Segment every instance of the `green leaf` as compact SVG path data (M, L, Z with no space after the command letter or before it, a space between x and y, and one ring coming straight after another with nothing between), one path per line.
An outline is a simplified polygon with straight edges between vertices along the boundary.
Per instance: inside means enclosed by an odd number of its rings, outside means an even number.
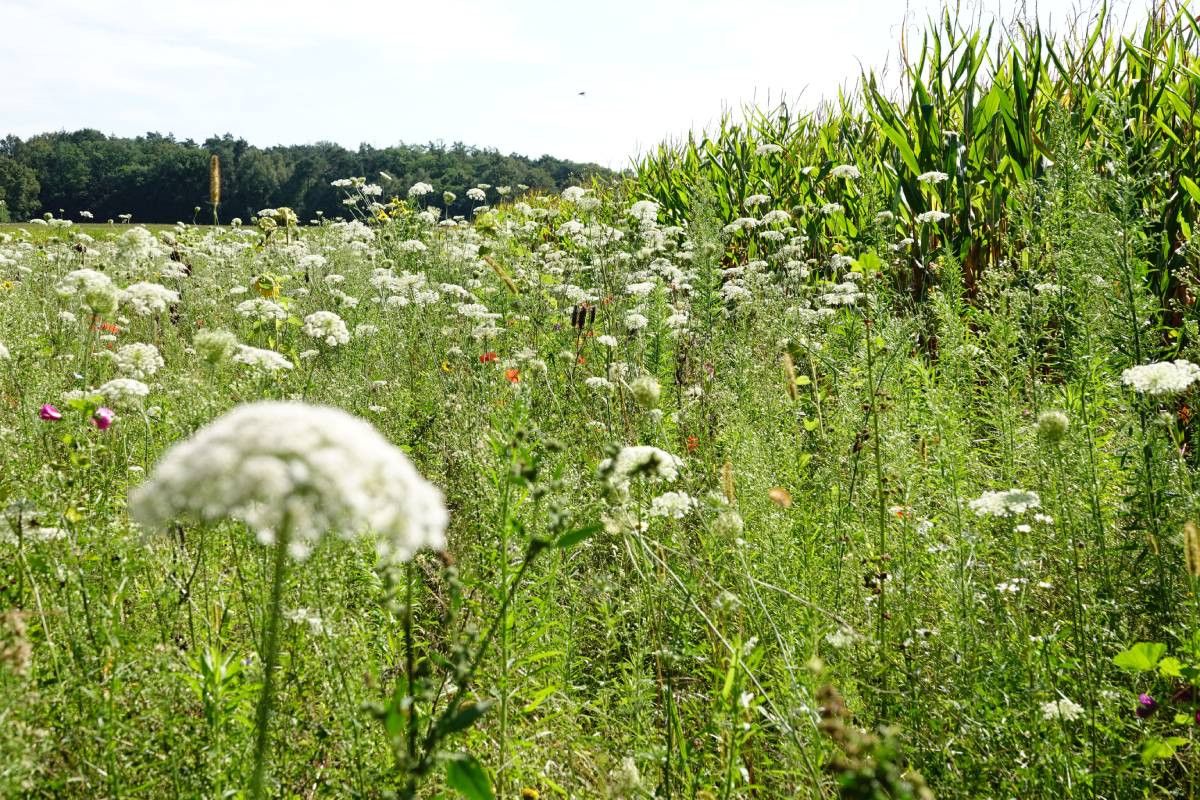
M492 701L482 701L474 703L465 704L456 710L451 716L440 719L437 726L439 734L443 736L465 730L475 723L493 705Z
M1144 765L1148 765L1154 761L1171 757L1175 754L1177 747L1170 744L1168 741L1160 739L1148 739L1143 745L1141 753L1141 759Z
M593 524L569 531L563 534L555 541L554 546L560 549L567 549L589 538L602 529L602 525L598 523Z
M1182 664L1176 657L1165 657L1156 665L1161 676L1166 677L1183 678Z
M1200 203L1200 187L1191 179L1183 175L1179 176L1180 183L1196 203Z
M1133 671L1153 671L1168 649L1163 643L1139 642L1132 647L1114 657L1113 662L1119 667Z
M522 711L527 714L533 712L558 690L559 687L555 685L550 685L536 692L528 704L523 707Z
M470 800L496 800L488 774L474 757L466 753L458 753L448 760L446 766L446 780L448 785Z

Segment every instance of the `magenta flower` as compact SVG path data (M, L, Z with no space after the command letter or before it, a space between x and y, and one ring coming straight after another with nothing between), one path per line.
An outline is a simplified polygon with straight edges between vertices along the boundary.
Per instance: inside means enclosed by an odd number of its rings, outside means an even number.
M112 425L115 420L116 415L110 408L102 406L95 411L92 417L92 423L101 431L106 430Z
M39 411L39 417L44 421L58 421L62 419L62 414L53 404L43 404Z
M1157 702L1152 696L1147 693L1141 693L1138 699L1138 705L1135 710L1136 717L1145 718L1153 714L1157 707Z

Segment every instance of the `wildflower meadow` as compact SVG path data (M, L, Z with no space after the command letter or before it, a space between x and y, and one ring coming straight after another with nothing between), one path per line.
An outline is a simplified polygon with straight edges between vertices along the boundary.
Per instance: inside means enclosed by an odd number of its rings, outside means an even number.
M1200 250L1195 247L1198 23L1185 6L1156 8L1134 35L1114 32L1103 18L1077 42L1028 31L999 41L935 18L903 100L888 102L873 84L835 110L755 112L701 141L668 142L629 172L556 190L415 182L394 193L371 175L333 180L344 212L305 219L285 206L227 219L218 154L195 177L197 218L170 226L96 221L81 207L0 229L0 797L729 798L1193 798L1200 774L1200 498L1195 411L1200 385Z

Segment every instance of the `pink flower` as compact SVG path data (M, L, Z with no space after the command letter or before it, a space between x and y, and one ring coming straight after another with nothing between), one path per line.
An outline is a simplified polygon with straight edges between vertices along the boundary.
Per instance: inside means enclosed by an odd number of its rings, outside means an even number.
M100 430L106 430L112 425L115 420L116 415L110 408L101 406L97 409L92 417L92 423Z
M39 411L39 417L44 421L58 421L62 419L62 414L53 404L43 404Z

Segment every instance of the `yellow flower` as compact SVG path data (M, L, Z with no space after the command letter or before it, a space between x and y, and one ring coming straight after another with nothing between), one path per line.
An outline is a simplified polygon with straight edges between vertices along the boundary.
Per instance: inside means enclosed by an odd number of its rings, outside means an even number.
M268 274L263 274L256 278L253 287L257 294L264 298L271 299L278 299L280 295L280 288L279 281L274 275Z
M522 800L539 800L541 794L534 787L524 787L521 791L521 796Z
M447 360L443 360L440 365L442 371L447 373L451 372L451 368L449 363Z

